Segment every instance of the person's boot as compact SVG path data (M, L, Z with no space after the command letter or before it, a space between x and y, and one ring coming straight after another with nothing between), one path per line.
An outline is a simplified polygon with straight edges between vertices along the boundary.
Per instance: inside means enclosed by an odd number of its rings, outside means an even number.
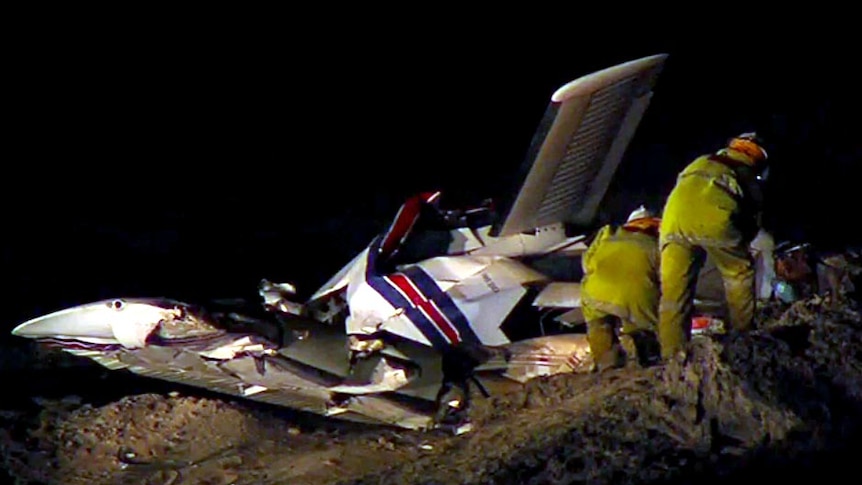
M620 336L620 342L627 354L628 358L628 365L636 365L643 368L649 367L655 365L660 362L660 347L655 333L650 331L642 330L635 330Z
M598 372L603 372L612 369L618 369L624 367L626 363L626 357L625 353L619 344L614 344L611 349L605 352L600 356L596 356L595 361L595 370Z

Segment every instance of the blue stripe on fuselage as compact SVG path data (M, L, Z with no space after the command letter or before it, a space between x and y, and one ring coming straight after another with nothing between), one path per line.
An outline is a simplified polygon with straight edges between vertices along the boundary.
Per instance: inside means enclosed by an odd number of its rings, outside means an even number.
M421 267L415 266L406 269L404 273L420 290L426 297L434 301L440 310L448 319L458 331L464 343L480 345L481 341L471 327L467 318L460 310L449 295L440 289L432 277L425 272Z
M450 345L434 324L420 309L416 307L385 279L383 275L378 275L375 270L377 256L380 248L381 238L377 237L372 243L368 253L365 278L367 283L394 307L404 309L405 315L414 325L432 344L436 348L441 349Z

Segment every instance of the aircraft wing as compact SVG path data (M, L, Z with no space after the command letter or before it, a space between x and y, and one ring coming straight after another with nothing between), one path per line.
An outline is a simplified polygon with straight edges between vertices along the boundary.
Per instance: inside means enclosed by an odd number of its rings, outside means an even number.
M278 323L251 319L221 318L186 303L163 299L140 298L108 300L80 305L35 318L16 327L13 333L94 361L112 370L125 370L139 375L206 389L225 394L352 421L400 426L406 428L422 428L430 425L432 415L426 402L408 402L392 398L391 392L404 385L411 370L400 361L382 356L366 365L367 369L350 377L346 335L339 329L300 320L282 326L281 338L265 338L256 326L278 327Z
M402 340L391 342L383 349L351 366L348 351L348 337L341 329L302 319L272 321L211 313L199 307L158 297L107 300L75 306L35 318L17 326L11 333L94 361L111 370L123 370L144 376L345 420L423 430L432 426L436 410L435 399L443 380L440 354L433 349ZM497 354L479 373L490 377L501 376L510 380L524 382L532 377L584 370L576 365L588 349L583 336L556 336L499 347Z
M519 178L520 188L515 198L504 205L502 222L494 228L494 236L501 237L516 234L549 224L562 222L583 225L592 223L600 203L631 139L651 99L653 87L668 55L659 54L631 61L593 73L570 82L553 93L545 114L533 138Z

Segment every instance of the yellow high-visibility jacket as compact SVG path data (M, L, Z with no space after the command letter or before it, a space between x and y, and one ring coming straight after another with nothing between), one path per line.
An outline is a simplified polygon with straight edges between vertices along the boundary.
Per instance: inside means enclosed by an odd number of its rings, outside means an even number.
M706 246L729 247L747 245L757 233L757 218L762 202L762 197L750 159L744 154L735 150L725 149L714 154L700 156L688 165L678 176L677 181L667 200L662 216L660 231L662 244L667 241L682 240L686 242Z
M600 229L582 257L582 267L584 274L581 283L581 298L585 317L589 320L596 311L616 315L626 323L645 329L655 329L658 319L658 304L660 292L659 275L658 271L660 256L656 234L627 229L623 226L606 225Z

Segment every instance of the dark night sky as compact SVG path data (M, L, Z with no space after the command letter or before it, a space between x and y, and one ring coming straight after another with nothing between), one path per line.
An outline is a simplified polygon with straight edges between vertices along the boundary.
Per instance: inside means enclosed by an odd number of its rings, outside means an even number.
M643 200L659 208L678 170L695 155L718 148L730 135L755 127L774 141L768 220L780 237L857 243L842 223L856 208L859 159L857 78L858 46L841 39L804 38L793 32L751 40L732 35L722 48L686 35L613 39L618 48L603 47L607 38L554 30L553 35L513 35L502 28L491 33L454 36L451 31L367 30L358 27L335 38L309 34L259 35L250 27L236 32L221 25L215 32L169 35L155 27L124 36L122 25L109 33L86 31L50 36L33 35L16 50L6 75L15 85L3 205L5 229L1 260L8 304L0 314L1 328L76 303L117 296L229 297L252 293L260 277L295 282L306 297L387 224L404 198L418 190L441 189L455 200L475 201L500 195L523 160L528 143L554 89L573 78L625 61L663 51L670 55L650 106L609 193L608 217L621 216Z

